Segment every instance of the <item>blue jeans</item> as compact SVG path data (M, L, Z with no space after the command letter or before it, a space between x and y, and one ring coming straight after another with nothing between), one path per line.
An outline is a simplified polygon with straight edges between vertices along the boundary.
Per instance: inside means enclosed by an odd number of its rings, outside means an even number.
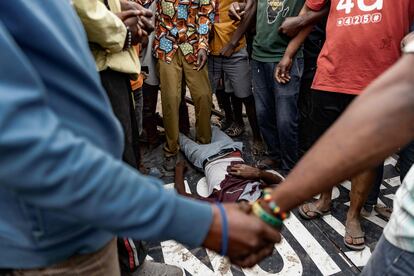
M281 165L280 169L284 172L290 171L294 166L298 159L298 123L299 119L298 98L300 87L300 83L303 72L303 59L297 59L295 58L292 65L290 82L286 84L279 84L274 79L274 71L277 63L266 63L252 60L251 64L252 70L253 90L256 106L257 117L261 133L268 148L269 156L272 160L281 160Z
M210 144L199 144L195 142L186 136L180 133L179 137L179 141L180 147L184 154L191 163L200 170L203 170L203 163L207 158L219 153L221 150L234 148L242 152L243 148L243 144L240 142L235 142L228 136L217 127L213 125L212 130L212 138Z
M366 266L364 268L360 276L380 276L384 275L403 276L409 276L414 275L414 253L406 251L395 246L388 242L383 235L382 235L379 241L376 246L374 251Z

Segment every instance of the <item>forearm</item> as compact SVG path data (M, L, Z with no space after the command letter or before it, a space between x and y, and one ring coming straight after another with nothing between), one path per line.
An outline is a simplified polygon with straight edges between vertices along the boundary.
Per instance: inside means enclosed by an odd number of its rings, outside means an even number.
M414 73L412 69L414 62L414 55L406 55L400 61L365 90L363 94L356 99L337 122L328 130L316 144L297 165L283 184L274 190L273 195L274 199L283 210L289 210L315 195L328 189L338 184L342 181L358 173L374 166L408 142L414 137L414 127L412 123L414 119Z
M230 41L234 45L236 45L247 31L248 29L251 25L255 18L257 6L257 4L255 0L248 0L246 4L246 12L238 27L234 33L233 34Z
M303 29L290 41L284 55L290 58L293 58L296 54L299 49L302 45L307 37L311 32L313 28L313 25L309 26L308 26Z
M318 11L316 11L309 9L305 3L299 15L299 16L303 17L301 23L302 27L312 26L316 24L320 21L328 16L329 12L329 5L325 6L325 7Z
M185 195L187 194L185 189L184 176L184 172L181 170L176 170L175 173L175 182L174 186L177 191L180 195Z
M273 173L262 170L260 170L259 175L260 180L264 181L266 184L270 185L274 184L278 184L282 182L282 178L280 176Z

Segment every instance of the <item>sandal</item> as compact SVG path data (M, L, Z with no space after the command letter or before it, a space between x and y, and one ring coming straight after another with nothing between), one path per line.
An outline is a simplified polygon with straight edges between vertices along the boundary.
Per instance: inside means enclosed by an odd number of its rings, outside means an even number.
M374 206L374 210L380 215L389 220L393 210L393 208L390 208L381 204L378 204Z
M220 130L224 131L228 129L232 124L232 121L230 121L225 118L224 118L220 120L215 123L216 126L220 128Z
M365 247L365 234L361 229L354 231L347 229L347 226L346 228L346 232L343 240L346 247L348 247L348 248L356 251L360 251L364 249ZM346 239L347 237L351 237L351 238L353 242L358 239L362 239L362 242L360 243L354 244L356 243L348 243Z
M232 125L228 128L225 131L226 134L231 137L237 137L241 135L244 131L244 125L240 125L236 123L232 123Z
M306 203L302 205L298 208L298 211L301 217L305 219L310 220L318 218L320 218L323 216L330 214L332 212L329 210L325 211L319 210L314 202L309 202L311 203ZM307 206L307 211L304 210L304 207ZM310 213L312 213L315 215L310 215Z
M251 151L254 156L259 156L263 154L264 152L264 147L262 142L260 141L254 141L252 145Z

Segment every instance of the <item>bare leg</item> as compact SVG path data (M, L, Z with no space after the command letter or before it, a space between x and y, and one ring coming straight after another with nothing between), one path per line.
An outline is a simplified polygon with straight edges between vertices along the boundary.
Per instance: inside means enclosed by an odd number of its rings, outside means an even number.
M357 232L362 232L360 221L360 213L362 208L364 204L367 199L370 192L376 176L376 170L369 170L357 175L351 179L352 185L350 196L350 207L347 214L346 229L354 233ZM346 235L345 240L350 244L360 244L364 243L364 238L351 239L353 238L349 235Z
M246 109L246 113L252 130L254 142L255 141L261 142L262 140L257 120L255 104L253 96L249 96L249 97L243 99L243 102Z

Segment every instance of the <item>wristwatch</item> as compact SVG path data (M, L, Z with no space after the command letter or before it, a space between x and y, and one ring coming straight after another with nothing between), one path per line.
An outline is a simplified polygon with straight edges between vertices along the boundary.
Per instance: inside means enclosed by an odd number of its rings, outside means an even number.
M403 49L403 53L406 54L414 54L414 41L412 41L406 45L405 46Z

